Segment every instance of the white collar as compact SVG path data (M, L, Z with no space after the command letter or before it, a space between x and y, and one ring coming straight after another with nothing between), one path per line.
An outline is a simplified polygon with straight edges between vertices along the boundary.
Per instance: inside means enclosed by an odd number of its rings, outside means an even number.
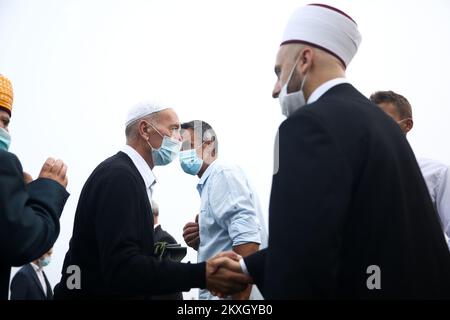
M135 149L128 145L124 145L126 146L122 147L121 151L128 155L137 169L141 175L144 181L145 185L147 189L151 188L156 183L156 179L152 171L145 160L144 159Z
M315 102L330 89L340 84L346 83L350 83L349 82L346 78L337 78L328 81L324 83L314 90L314 91L310 96L307 102L307 104L311 104Z
M31 264L33 268L36 272L41 272L42 270L43 269L38 266L33 262L31 262Z

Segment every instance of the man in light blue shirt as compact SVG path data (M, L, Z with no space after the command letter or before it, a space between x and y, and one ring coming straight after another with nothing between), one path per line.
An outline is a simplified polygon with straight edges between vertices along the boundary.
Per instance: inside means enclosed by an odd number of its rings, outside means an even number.
M267 246L267 233L258 199L243 171L238 167L218 160L218 142L216 134L210 125L203 121L196 120L181 125L183 142L182 150L180 154L180 163L182 168L186 173L199 176L200 180L197 186L201 199L201 208L195 222L188 223L184 228L183 237L188 245L198 251L198 262L206 261L220 252L232 250L242 256L247 256ZM262 297L255 287L248 287L245 291L228 298L239 299L256 299ZM216 299L208 290L200 290L199 299Z

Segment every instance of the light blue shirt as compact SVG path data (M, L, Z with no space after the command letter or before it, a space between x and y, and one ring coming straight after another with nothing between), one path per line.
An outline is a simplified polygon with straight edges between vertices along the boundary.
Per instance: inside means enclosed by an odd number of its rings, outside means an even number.
M200 240L198 251L198 261L203 262L224 251L230 251L233 247L248 243L260 243L260 249L267 247L267 234L261 208L256 194L250 185L244 173L239 167L216 160L205 171L197 186L201 199L201 208L199 216ZM200 290L199 299L216 299L206 290Z

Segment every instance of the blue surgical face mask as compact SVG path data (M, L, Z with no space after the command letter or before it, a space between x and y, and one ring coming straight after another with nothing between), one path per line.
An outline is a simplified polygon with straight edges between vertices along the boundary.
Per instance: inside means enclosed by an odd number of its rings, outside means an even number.
M11 138L10 134L3 128L0 128L0 149L5 150L3 151L8 151L11 143Z
M47 256L47 257L39 259L38 263L40 268L41 268L45 267L49 265L51 261L51 257Z
M155 166L163 166L168 164L172 162L177 156L181 148L181 142L177 140L161 134L152 124L148 123L149 125L153 127L158 134L163 138L162 143L159 149L154 149L148 141L147 142L150 147L151 147L152 151L152 155Z
M192 175L197 175L200 171L201 168L203 164L203 159L199 158L196 151L197 148L183 151L181 151L179 155L181 168L182 168L185 173ZM204 144L202 143L203 144L198 147L200 147Z

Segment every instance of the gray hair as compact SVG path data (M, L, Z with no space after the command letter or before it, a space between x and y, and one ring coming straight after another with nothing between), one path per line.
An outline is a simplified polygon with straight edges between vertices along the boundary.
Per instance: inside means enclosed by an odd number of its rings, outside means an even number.
M149 115L136 120L128 125L125 130L125 134L127 141L128 142L136 140L139 136L139 125L140 121L144 120L151 123L155 125L159 120L159 112L156 112Z

